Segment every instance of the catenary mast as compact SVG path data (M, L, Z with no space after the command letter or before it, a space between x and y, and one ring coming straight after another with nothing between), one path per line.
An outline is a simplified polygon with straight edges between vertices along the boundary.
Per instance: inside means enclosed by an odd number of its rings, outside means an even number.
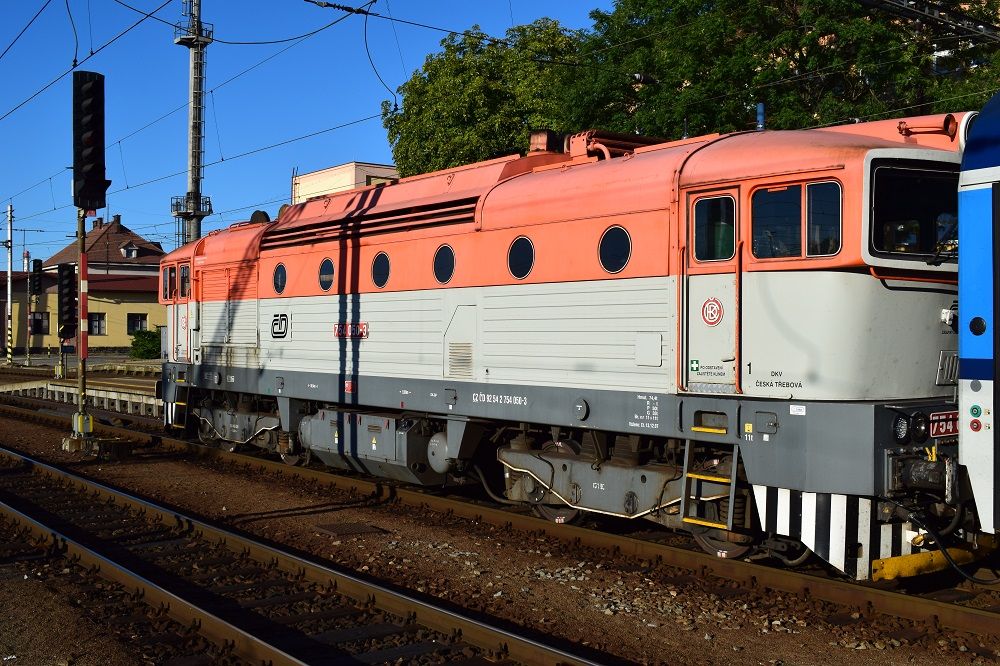
M204 94L207 46L212 42L213 25L201 22L201 0L183 0L183 13L188 19L186 24L182 22L176 25L174 42L188 48L190 53L189 80L188 190L186 195L173 197L171 203L171 212L177 218L176 237L178 246L201 238L201 220L212 213L210 197L203 196L201 190L203 171L205 116Z

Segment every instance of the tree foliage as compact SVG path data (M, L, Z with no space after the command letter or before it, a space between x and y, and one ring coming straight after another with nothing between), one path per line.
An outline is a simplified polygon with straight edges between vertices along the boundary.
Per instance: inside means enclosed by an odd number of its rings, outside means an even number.
M556 91L569 77L568 73L545 66L539 60L567 57L575 53L582 35L564 32L556 21L542 19L532 24L510 28L505 40L491 40L476 27L462 35L450 35L442 41L443 52L428 56L422 68L400 87L403 98L402 108L394 111L387 102L383 102L383 123L387 130L397 167L404 176L449 167L527 149L529 129L537 127L562 128L566 126L566 111Z
M489 41L481 32L444 39L442 52L428 56L423 68L401 87L404 108L394 111L383 105L383 118L400 172L410 174L467 163L526 147L529 128L546 127L566 132L594 128L667 137L743 130L755 127L757 102L765 103L768 128L805 128L828 124L978 107L996 90L1000 59L996 43L981 37L946 35L929 23L919 23L866 7L855 0L617 0L612 11L592 11L593 28L571 34L548 19L509 30L504 41ZM958 1L939 2L995 24L1000 20L1000 0Z

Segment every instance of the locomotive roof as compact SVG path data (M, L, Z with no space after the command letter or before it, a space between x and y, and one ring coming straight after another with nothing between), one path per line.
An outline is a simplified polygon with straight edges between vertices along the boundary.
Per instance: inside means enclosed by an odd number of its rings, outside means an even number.
M515 155L407 178L393 184L380 185L319 197L287 208L275 222L257 224L239 223L172 252L166 260L208 255L221 262L255 259L262 250L287 248L363 234L410 231L424 227L468 223L484 229L510 227L580 215L579 208L585 205L587 217L623 213L623 200L632 211L667 208L676 187L675 174L680 173L682 187L843 166L847 161L861 159L871 148L917 148L959 151L959 140L942 132L951 117L955 125L967 114L939 115L815 129L744 132L695 138L640 147L622 157L600 160L592 153L578 151L567 153L535 152L523 157ZM593 133L573 136L589 138Z

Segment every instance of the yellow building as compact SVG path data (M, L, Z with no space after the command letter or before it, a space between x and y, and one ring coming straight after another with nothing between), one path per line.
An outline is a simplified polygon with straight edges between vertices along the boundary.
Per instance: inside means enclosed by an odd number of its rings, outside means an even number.
M134 330L153 330L166 324L165 310L157 301L159 259L165 254L159 244L148 241L121 224L119 217L115 216L109 224L98 218L86 237L88 257L88 348L92 351L124 350L130 347ZM59 349L58 322L57 265L63 263L78 266L78 247L75 241L45 261L42 279L42 294L32 297L30 310L31 324L30 346L33 354ZM13 346L16 353L23 353L26 344L29 314L27 291L28 272L13 273ZM6 309L6 273L0 273L0 314ZM0 346L7 348L7 337L5 317L0 315Z

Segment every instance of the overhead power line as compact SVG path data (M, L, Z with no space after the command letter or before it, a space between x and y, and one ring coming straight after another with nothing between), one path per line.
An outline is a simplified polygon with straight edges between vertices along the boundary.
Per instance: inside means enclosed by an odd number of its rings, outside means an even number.
M145 16L122 31L81 60L72 67L60 74L58 76L24 100L0 116L0 121L4 120L47 90L76 69L76 67L83 64L138 26L149 18ZM165 0L153 13L159 12L169 4L172 0Z
M381 117L381 113L377 113L349 121L330 127L242 152L223 160L218 160L204 164L206 168L234 161L238 159L263 152L362 123ZM108 192L108 196L137 189L175 177L187 174L187 169L155 177L145 181L123 188ZM52 212L72 207L72 203L62 206L56 207L28 215L20 216L19 220L33 219Z
M336 20L306 33L290 37L266 40L247 40L243 41L235 40L226 40L213 35L212 43L219 43L229 45L270 45L291 42L310 37L329 28L348 17L342 17ZM121 0L114 0L117 4L130 10L158 21L175 29L176 25L167 20L152 15Z
M18 41L22 35L26 32L51 2L53 0L46 0L42 6L23 28L21 30L8 46L0 54L0 59L2 59Z
M886 11L907 18L922 20L961 34L984 37L995 42L1000 42L1000 28L987 22L975 18L960 11L946 7L934 2L918 0L861 0L861 4L869 7Z

